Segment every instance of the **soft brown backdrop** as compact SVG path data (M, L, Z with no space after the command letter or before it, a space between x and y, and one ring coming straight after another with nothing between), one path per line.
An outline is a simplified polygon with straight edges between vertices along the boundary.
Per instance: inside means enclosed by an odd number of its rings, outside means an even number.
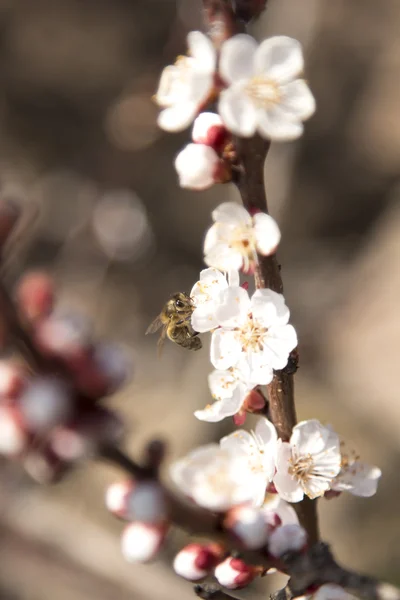
M26 228L13 252L9 270L11 282L26 268L40 266L53 272L59 284L61 303L90 315L98 332L124 343L134 362L134 381L111 402L125 415L131 431L126 445L134 454L146 439L160 434L170 440L170 460L195 445L222 436L231 424L209 425L197 423L191 413L209 401L206 376L210 369L207 350L193 355L168 344L160 362L156 355L156 339L144 336L145 329L170 293L191 288L202 265L201 243L213 206L236 195L229 185L201 194L180 191L171 162L188 134L165 135L155 127L156 110L151 100L161 67L184 50L187 30L201 27L200 1L184 0L0 0L0 181L4 193L18 194L27 204ZM319 502L323 534L346 564L400 583L397 567L399 560L398 483L400 410L398 389L400 322L400 216L398 180L400 157L400 44L400 3L396 0L270 0L268 12L254 28L255 35L288 34L302 40L308 60L307 77L317 98L318 112L308 124L303 140L273 147L267 162L266 183L271 209L284 231L280 252L287 300L300 335L301 367L297 377L297 402L299 418L316 417L333 424L368 460L380 465L385 473L377 496L369 500L343 496L337 500ZM87 465L53 488L38 488L12 466L3 464L0 475L0 598L35 600L134 598L163 599L192 597L190 585L177 579L168 566L180 538L176 533L162 559L152 566L127 566L119 555L118 536L122 526L103 510L104 488L119 475L105 466ZM265 580L242 595L265 596Z

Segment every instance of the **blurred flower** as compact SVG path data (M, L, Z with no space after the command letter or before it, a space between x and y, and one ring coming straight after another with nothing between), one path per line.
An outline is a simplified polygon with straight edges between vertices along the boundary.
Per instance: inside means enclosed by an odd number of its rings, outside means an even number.
M244 207L233 202L227 202L220 205L213 211L212 216L214 223L207 232L204 243L204 260L206 264L224 271L231 269L242 269L246 272L251 272L257 263L257 252L265 256L272 254L276 249L279 243L281 235L278 225L272 217L264 213L259 212L252 217Z
M292 502L300 502L305 494L312 499L322 495L331 488L332 481L339 473L341 466L340 444L337 434L327 427L322 426L319 421L313 419L296 424L294 428L289 442L278 441L276 460L276 472L273 481L277 491L283 499Z
M299 524L288 524L276 528L271 534L269 538L268 545L269 552L275 557L278 558L289 552L298 552L304 549L307 543L307 533Z
M262 509L267 517L272 520L275 514L278 519L281 525L294 524L300 524L296 513L293 507L287 502L280 497L276 492L272 494L267 494L263 506L262 504Z
M167 530L166 525L155 525L139 522L133 522L126 527L122 535L121 541L122 553L125 559L129 562L133 563L138 562L142 563L147 562L155 558L163 543Z
M244 430L239 430L221 439L220 444L222 449L231 451L234 454L245 457L247 462L247 468L254 477L253 490L253 495L251 499L251 503L256 506L261 506L264 502L267 485L273 478L275 471L275 456L277 440L277 434L274 426L271 422L264 418L259 418L254 432L250 433Z
M220 159L218 155L212 147L202 144L197 144L191 143L186 146L177 156L175 160L175 167L178 174L180 187L195 190L203 190L209 188L215 183L223 183L231 180L231 175L230 169L226 163Z
M259 572L255 567L246 564L243 560L236 558L228 557L216 567L214 573L215 577L220 585L228 589L237 589L245 587L252 582Z
M371 497L376 493L378 484L382 473L378 467L367 464L359 460L359 457L353 454L344 453L343 448L341 450L341 469L339 473L332 482L331 489L338 492L346 491L356 496L367 497Z
M230 136L223 123L221 118L218 114L209 112L201 112L196 118L193 125L192 134L192 139L195 144L204 144L213 148L217 152L222 149L224 143Z
M218 326L218 322L215 315L220 293L225 290L230 286L235 288L239 286L239 274L235 271L230 271L227 278L223 273L213 268L201 270L200 279L193 287L190 294L195 308L192 314L191 323L194 330L201 333L209 331Z
M264 512L260 509L256 507L245 504L233 508L228 511L224 521L224 527L240 544L244 548L250 550L255 550L266 545L270 531L270 527Z
M212 90L214 74L216 63L216 53L212 43L207 36L200 32L194 31L188 34L187 39L189 51L189 56L179 56L174 65L168 66L163 70L155 99L156 103L163 108L158 118L158 123L161 128L167 131L180 131L189 126Z
M225 511L233 506L246 502L251 502L259 492L260 486L260 478L249 467L249 462L245 453L237 452L237 449L223 448L216 444L209 444L195 449L185 457L171 466L171 476L174 482L186 495L194 500L199 506L214 511Z
M274 140L291 140L299 137L303 131L302 122L311 116L315 110L315 101L305 81L297 78L303 68L303 56L299 42L291 38L283 36L273 37L262 42L259 46L252 37L245 34L239 34L226 41L222 46L219 67L222 78L229 87L220 93L219 112L227 128L235 134L245 137L251 137L257 132L264 137Z
M216 369L224 370L236 365L242 360L246 361L250 370L249 381L255 385L270 383L273 377L272 369L281 369L285 367L290 353L297 345L297 336L293 327L288 324L290 313L285 303L283 296L269 289L257 290L250 299L247 291L241 288L231 288L223 291L220 295L219 304L216 310L216 317L221 327L212 333L210 353L211 361Z

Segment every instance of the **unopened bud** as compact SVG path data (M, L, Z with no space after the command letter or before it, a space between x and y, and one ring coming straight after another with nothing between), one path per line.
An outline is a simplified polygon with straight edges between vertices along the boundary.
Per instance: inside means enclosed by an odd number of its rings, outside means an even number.
M278 558L289 552L300 552L306 547L307 541L307 533L300 525L292 524L288 524L277 528L272 532L269 539L268 548L271 555Z
M21 390L23 386L26 374L20 366L8 361L0 361L0 397L11 399L16 397Z
M192 136L193 141L198 144L203 144L211 147L216 151L221 150L229 135L227 130L223 124L221 117L218 114L209 112L202 112L195 120L193 125Z
M27 436L23 429L22 425L19 421L17 412L13 407L3 406L0 409L0 454L7 455L17 455L24 449L27 442Z
M127 507L127 503L128 497L136 484L131 480L127 480L125 481L117 482L110 485L106 491L105 502L107 509L114 514L122 518L127 518L128 514Z
M52 310L54 302L54 284L51 278L47 274L39 272L33 272L24 276L19 283L17 289L17 299L23 313L29 320L33 320L47 316Z
M235 589L242 588L250 584L259 573L257 569L250 565L247 565L243 560L235 558L229 557L216 567L214 574L220 585L228 589Z
M196 543L192 543L183 548L176 556L174 560L173 567L176 573L187 580L194 581L198 581L204 578L218 563L221 559L224 552L221 546L217 544L212 544L204 545Z
M230 176L229 169L212 148L203 144L188 144L178 155L175 160L175 167L179 177L179 183L181 187L196 190L203 190L209 188L215 183L222 183L230 180Z
M157 554L161 547L165 537L167 529L165 525L151 525L139 522L134 522L127 526L124 531L121 538L122 554L127 561L133 563L138 562L143 563L152 560Z
M167 514L167 508L164 493L158 482L154 481L139 481L127 498L127 512L132 520L139 521L146 523L155 524L165 521Z
M265 515L262 510L251 506L242 505L233 508L228 511L224 524L225 528L236 538L244 548L253 550L260 548L267 543L269 532L268 524L266 520Z
M266 400L262 393L256 389L252 389L247 395L244 401L243 407L245 408L247 412L254 413L260 412L264 409L266 404Z
M36 433L43 433L55 426L64 423L71 417L73 410L73 404L65 383L53 377L37 377L28 384L19 399L19 405L21 410L21 414L29 431Z

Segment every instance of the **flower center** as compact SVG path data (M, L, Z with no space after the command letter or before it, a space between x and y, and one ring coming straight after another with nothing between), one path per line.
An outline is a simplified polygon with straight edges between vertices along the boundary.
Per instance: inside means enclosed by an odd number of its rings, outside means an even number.
M263 76L255 76L247 84L245 90L247 94L258 107L267 109L281 102L281 94L279 86L275 81Z
M290 475L296 479L300 484L305 484L309 478L313 470L314 466L314 462L312 457L309 453L308 455L304 455L297 458L293 457L289 459L289 467L288 471Z
M268 330L264 327L262 327L254 322L252 316L249 317L245 325L241 328L240 333L240 340L242 347L243 352L251 351L252 352L258 352L263 350L264 340Z
M241 254L243 258L243 271L248 271L252 263L257 261L256 245L255 234L254 236L253 226L245 225L237 226L224 232L224 226L221 227L220 232L221 238L233 249Z

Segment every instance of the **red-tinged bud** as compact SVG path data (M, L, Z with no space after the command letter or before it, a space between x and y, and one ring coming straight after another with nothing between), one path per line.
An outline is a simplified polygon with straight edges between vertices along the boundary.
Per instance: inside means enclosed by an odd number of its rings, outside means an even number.
M195 119L192 132L192 138L195 143L203 144L212 147L216 152L220 153L231 136L223 124L222 120L217 113L203 112Z
M244 290L248 291L249 287L249 282L246 281L242 283L240 287L242 287Z
M224 527L239 543L244 549L254 550L266 545L269 533L269 528L263 511L257 508L247 505L239 505L229 510L224 521Z
M24 450L28 443L29 439L22 425L18 411L15 407L6 405L4 406L0 406L0 454L10 456L14 456L19 454Z
M0 361L0 397L10 399L16 398L23 388L26 378L26 373L22 367L9 361Z
M272 494L276 494L278 493L275 486L273 482L269 482L271 483L268 483L266 490L267 493Z
M186 546L177 554L174 560L173 567L176 573L182 577L190 581L198 581L202 579L210 573L222 558L224 554L223 548L218 544L209 544L205 545L194 543Z
M235 425L238 426L243 426L246 420L246 411L241 410L233 416L233 420Z
M265 408L266 402L265 398L261 392L256 389L252 389L247 395L244 401L243 407L247 412L252 413L256 413L261 411Z
M164 541L168 528L168 524L152 525L139 522L134 522L127 526L124 531L121 538L122 552L123 556L128 562L133 563L137 562L142 563L148 562L155 558L161 547Z
M268 511L264 509L263 514L268 526L269 532L269 534L271 534L273 530L274 530L282 525L282 520L280 516L275 512L272 510Z
M106 493L105 500L106 506L109 511L121 518L127 519L128 515L127 504L129 495L130 495L136 485L134 481L130 480L117 482L109 486Z
M243 560L230 557L228 557L216 567L214 574L218 582L224 587L228 589L237 589L245 587L250 584L259 573L259 569L245 563Z
M51 278L47 274L40 272L34 272L26 275L21 279L17 287L16 294L18 303L23 314L30 320L34 320L41 319L49 315L53 308L54 302L54 284Z
M277 528L271 533L268 544L269 553L276 558L280 558L285 554L289 552L301 552L306 548L307 542L307 533L300 525L292 524L288 524Z

